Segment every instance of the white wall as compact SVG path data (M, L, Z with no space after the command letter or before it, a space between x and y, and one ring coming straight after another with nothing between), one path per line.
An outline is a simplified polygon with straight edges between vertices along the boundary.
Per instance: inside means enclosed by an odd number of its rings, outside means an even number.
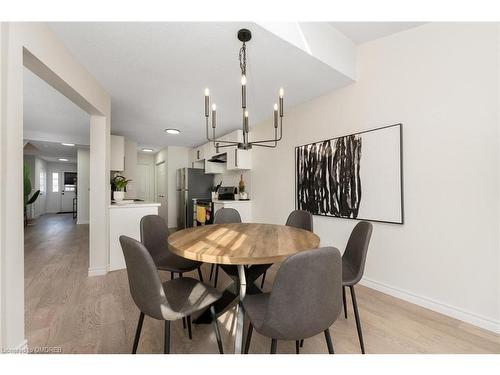
M23 132L23 68L27 67L91 115L90 205L91 210L89 274L106 273L109 257L108 205L110 200L109 169L109 142L111 103L109 96L87 70L77 62L46 24L40 23L5 23L1 24L0 88L1 96L0 137L1 162L0 173L1 188L0 201L0 346L7 348L17 348L26 345L24 334L24 276L22 184Z
M60 211L61 207L61 190L64 186L64 172L77 172L77 164L73 163L57 162L47 162L47 185L46 208L45 213L56 213ZM53 187L52 180L52 173L59 173L59 187L58 192L52 192Z
M89 178L90 168L90 150L78 148L77 153L77 224L89 224L89 196L90 182Z
M365 281L370 286L492 330L500 331L499 190L499 58L499 32L497 24L457 24L429 24L362 45L358 48L359 82L286 111L284 121L284 136L277 149L260 149L253 152L252 184L255 219L262 222L284 223L289 212L294 209L294 146L330 138L384 125L403 122L405 225L375 224L366 266ZM357 221L314 216L315 232L321 237L321 245L334 245L343 251L349 235ZM256 139L268 133L272 125L270 120L254 129Z
M24 169L24 165L29 169L29 173L28 176L31 183L31 187L32 187L30 195L30 197L32 193L36 191L35 186L35 156L31 155L23 155L23 161L24 163L23 167ZM35 217L35 210L34 205L30 205L27 209L27 217L30 219ZM23 190L23 195L24 193L24 188ZM23 179L24 181L24 176Z
M245 185L245 190L247 193L249 198L253 200L252 189L252 170L240 171L234 170L230 170L223 174L214 175L214 185L219 184L222 180L222 186L234 186L239 187L239 184L242 174ZM256 152L255 150L251 152Z
M39 157L35 157L35 191L40 190L40 194L38 198L33 205L34 207L35 217L39 217L41 215L45 214L46 210L47 185L47 162ZM45 191L41 191L40 178L40 173L45 173L43 178L45 182Z
M45 172L45 183L46 181L46 161L36 156L32 155L24 155L23 158L29 169L29 176L32 188L32 193L33 193L40 189L40 173ZM35 202L28 207L28 218L36 218L42 215L46 212L46 197L47 191L43 192L41 191L39 196Z
M168 170L167 174L168 194L168 225L172 228L177 227L177 214L179 202L176 192L176 171L180 168L189 167L189 148L185 147L167 146L167 164Z

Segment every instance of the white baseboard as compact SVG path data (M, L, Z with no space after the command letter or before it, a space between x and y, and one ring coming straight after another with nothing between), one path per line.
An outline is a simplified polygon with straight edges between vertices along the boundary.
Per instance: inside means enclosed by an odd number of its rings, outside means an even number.
M372 280L364 278L359 283L367 287L409 302L428 309L451 317L473 325L496 333L500 333L500 321L496 321L462 309L446 304L437 301L426 297L420 296L404 290L400 289Z
M89 268L88 271L88 275L89 277L106 275L109 271L109 265L108 265L104 267L99 267Z
M77 225L84 224L89 224L89 220L78 220L77 218Z

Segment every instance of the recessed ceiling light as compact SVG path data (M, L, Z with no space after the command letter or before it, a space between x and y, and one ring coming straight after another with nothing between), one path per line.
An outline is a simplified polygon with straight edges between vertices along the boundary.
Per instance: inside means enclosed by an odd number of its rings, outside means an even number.
M165 129L165 131L166 133L176 135L180 133L180 130L176 129Z
M66 146L74 147L76 145L73 143L61 143L61 145Z
M60 158L57 160L62 161L68 161L68 159L64 158Z
M155 150L148 148L142 148L142 151L145 152L152 152Z

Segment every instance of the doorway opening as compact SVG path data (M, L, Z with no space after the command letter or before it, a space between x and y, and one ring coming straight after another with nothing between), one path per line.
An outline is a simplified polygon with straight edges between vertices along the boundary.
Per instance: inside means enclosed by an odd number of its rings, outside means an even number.
M38 337L55 323L62 305L73 287L72 278L87 277L89 250L89 230L90 116L60 93L25 67L23 77L23 161L25 197L24 261L25 282L25 335L29 342L37 342ZM50 318L42 321L38 318L48 313Z

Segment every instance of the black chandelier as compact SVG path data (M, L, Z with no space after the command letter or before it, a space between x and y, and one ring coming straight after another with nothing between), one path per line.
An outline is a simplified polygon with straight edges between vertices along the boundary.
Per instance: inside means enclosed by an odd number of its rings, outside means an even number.
M246 106L246 90L247 86L246 69L246 42L251 41L251 32L247 29L240 29L237 35L238 39L242 42L242 46L239 52L239 60L241 72L242 122L243 138L243 142L236 142L216 140L215 131L217 123L217 112L216 103L212 104L211 113L212 136L210 139L209 131L210 103L209 88L205 89L205 107L206 129L206 136L209 141L213 143L218 153L220 148L229 147L237 147L238 149L247 150L252 149L253 146L275 148L282 137L283 101L284 90L280 87L278 104L274 104L273 120L274 130L274 139L249 142L249 115Z

